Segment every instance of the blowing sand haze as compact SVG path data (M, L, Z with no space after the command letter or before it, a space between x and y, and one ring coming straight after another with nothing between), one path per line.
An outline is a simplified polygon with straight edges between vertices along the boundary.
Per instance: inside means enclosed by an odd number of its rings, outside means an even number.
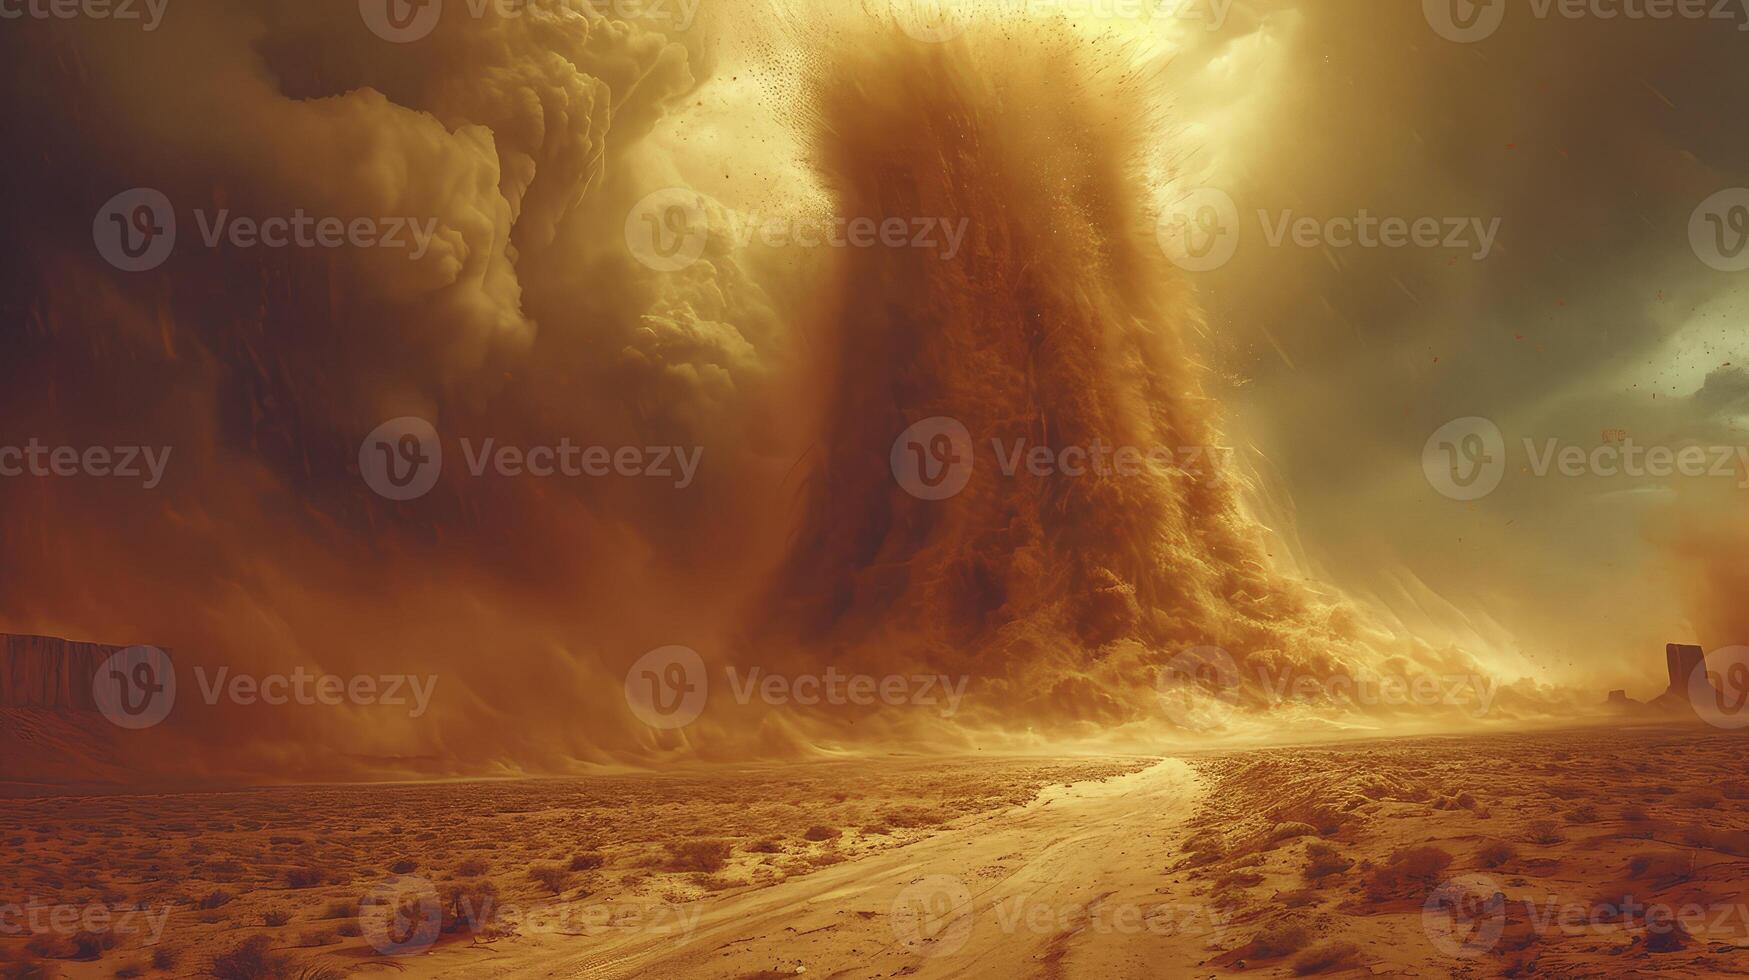
M0 377L0 977L759 977L1726 976L1749 972L1748 618L1744 617L1749 145L1740 125L1749 20L1721 7L1276 0L1140 3L962 0L272 4L180 0L155 6L22 4L2 11L6 116Z

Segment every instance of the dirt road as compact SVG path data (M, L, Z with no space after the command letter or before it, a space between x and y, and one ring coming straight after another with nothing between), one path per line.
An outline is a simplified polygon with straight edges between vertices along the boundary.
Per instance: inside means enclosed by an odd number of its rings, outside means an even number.
M809 977L1098 978L1193 975L1205 942L1185 940L1215 928L1207 912L1168 871L1198 786L1190 767L1169 759L1145 770L1101 783L1053 787L1025 806L985 816L914 844L838 865L771 887L727 895L678 912L654 910L630 928L527 929L522 936L483 947L442 949L408 963L410 975L455 978L489 975L518 978L734 978L796 975L800 966Z

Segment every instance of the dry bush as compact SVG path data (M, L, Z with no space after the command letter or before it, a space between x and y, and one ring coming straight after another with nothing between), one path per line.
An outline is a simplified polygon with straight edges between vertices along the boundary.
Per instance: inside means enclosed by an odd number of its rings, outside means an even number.
M329 902L322 913L318 918L323 919L341 919L355 917L358 913L358 907L355 902L348 900L338 900Z
M1391 854L1384 866L1375 869L1367 883L1367 893L1374 901L1424 894L1436 884L1440 874L1453 861L1453 855L1437 846L1418 846L1398 849Z
M1509 842L1501 841L1493 841L1483 846L1478 852L1477 861L1482 867L1491 868L1497 868L1516 860L1519 855L1517 848Z
M295 889L314 887L323 883L326 878L325 872L315 868L303 867L286 870L285 880L288 887Z
M471 858L463 861L457 865L454 873L458 876L467 877L476 877L486 873L489 865L483 859Z
M747 846L746 850L751 853L785 853L781 843L774 839L766 838Z
M1292 971L1297 976L1307 976L1335 969L1346 969L1357 965L1358 949L1354 944L1343 942L1327 942L1307 950L1295 958L1292 963Z
M1304 923L1293 920L1284 920L1267 926L1255 935L1252 942L1253 955L1260 959L1271 959L1289 955L1303 949L1312 938L1311 930Z
M395 861L388 866L391 873L401 875L410 874L418 868L418 861L408 858L404 858Z
M562 892L568 883L570 874L566 868L558 865L543 865L530 868L528 872L529 877L549 890L554 893Z
M1545 845L1551 845L1564 841L1565 837L1553 821L1545 819L1530 821L1526 828L1527 837L1530 842Z
M286 925L292 919L292 914L289 910L281 909L269 909L262 913L264 927L275 928Z
M1678 852L1646 852L1630 856L1626 869L1628 878L1635 881L1648 882L1655 890L1691 880L1693 863L1689 855Z
M1601 817L1596 805L1586 803L1568 812L1566 816L1568 821L1575 824L1587 824L1594 823Z
M206 975L214 980L343 980L344 974L328 967L303 965L289 955L272 951L270 937L259 935L247 939L229 952L215 956L207 967Z
M575 872L595 870L604 866L606 862L604 855L596 851L587 851L573 855L568 868Z
M728 841L703 839L668 843L669 857L667 866L670 870L716 872L724 868L732 851L732 846Z
M842 836L842 832L836 828L823 825L812 825L803 834L804 839L817 842L836 839Z
M1723 799L1720 793L1709 789L1686 791L1675 797L1673 803L1691 809L1715 809L1720 805Z
M1316 904L1320 899L1317 893L1310 889L1297 889L1278 893L1273 900L1283 908L1296 909Z
M197 902L197 907L202 910L208 910L220 908L234 900L235 896L231 893L220 888L208 894Z
M442 932L451 933L466 929L477 934L489 927L496 915L498 894L496 886L489 880L453 884L446 888L442 898L443 906Z
M1308 854L1305 869L1300 872L1310 883L1345 872L1355 864L1332 850L1326 854Z

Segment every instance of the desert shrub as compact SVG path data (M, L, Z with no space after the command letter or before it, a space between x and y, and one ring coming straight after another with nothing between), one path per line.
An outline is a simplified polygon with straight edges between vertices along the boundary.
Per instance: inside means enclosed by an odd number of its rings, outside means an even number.
M130 980L144 975L146 969L144 965L139 963L130 963L116 969L113 976L121 980Z
M779 841L767 837L750 845L745 849L751 853L783 853L784 849Z
M495 917L498 893L495 885L489 880L453 884L446 888L442 897L442 931L446 933L458 932L464 929L477 933L488 927Z
M1306 976L1323 972L1333 969L1347 968L1356 964L1358 951L1354 944L1343 942L1327 942L1307 950L1295 958L1292 963L1292 972L1297 976Z
M327 876L321 870L313 868L303 867L286 870L285 880L289 888L298 889L313 887L322 884Z
M1575 808L1567 813L1567 818L1570 823L1579 824L1587 824L1596 822L1600 817L1600 813L1595 805L1588 803Z
M605 865L606 859L600 852L588 851L576 854L571 859L569 867L571 871L579 872L599 869Z
M732 846L729 842L720 840L693 840L681 842L672 842L667 845L670 854L668 865L669 869L712 873L720 870L725 866L732 851Z
M892 828L912 828L932 826L944 823L951 819L953 815L937 807L930 807L908 804L884 808L878 814L882 823Z
M25 945L26 952L34 956L49 959L70 959L76 957L76 951L71 942L64 937L45 932L34 935Z
M318 918L323 919L341 919L354 917L359 913L357 904L349 900L336 900L328 903L322 913Z
M299 936L297 945L301 947L320 947L330 945L339 942L335 930L318 928L304 931Z
M1689 880L1692 876L1692 861L1687 855L1675 852L1647 852L1634 855L1627 862L1627 875L1631 880L1651 883L1656 890Z
M337 926L337 931L340 936L350 938L356 938L362 935L362 927L357 921L346 921Z
M1346 872L1354 865L1354 861L1332 851L1310 856L1302 874L1307 881L1316 881L1329 876Z
M1437 846L1418 846L1398 849L1391 854L1385 865L1374 870L1367 884L1368 895L1375 901L1424 893L1433 887L1442 871L1453 861L1453 855Z
M1693 938L1681 921L1667 910L1648 914L1645 937L1647 950L1654 953L1666 953L1682 951L1692 943Z
M256 936L248 939L232 950L215 956L209 964L206 975L219 980L272 980L285 976L289 969L289 958L270 950L270 940L265 936Z
M198 908L204 910L216 909L228 904L236 897L230 892L220 889L212 892L199 900L197 904Z
M174 970L179 963L181 958L180 951L174 948L160 945L153 949L151 962L154 969L165 971Z
M1678 805L1692 809L1714 809L1720 805L1722 798L1718 792L1709 789L1684 792L1676 796L1674 802Z
M1261 875L1245 871L1231 871L1224 875L1215 882L1216 889L1251 887L1261 883L1263 879Z
M1479 864L1484 867L1491 868L1498 868L1518 858L1518 849L1508 842L1500 841L1493 841L1483 846L1478 852L1477 859Z
M1642 822L1651 819L1648 811L1642 806L1636 804L1623 807L1620 813L1622 819L1631 822Z
M488 869L488 864L483 859L471 858L463 861L456 867L455 874L464 877L476 877L485 873Z
M811 841L825 841L839 838L842 834L839 829L822 825L815 825L809 827L803 834L804 839Z
M265 927L280 927L288 923L292 917L290 911L282 909L270 909L263 912L263 922Z
M1311 931L1303 922L1288 920L1270 924L1253 937L1253 955L1260 959L1271 959L1289 955L1303 949L1312 938Z
M1539 844L1548 845L1562 842L1565 838L1553 821L1545 819L1530 821L1526 828L1526 834L1529 841Z
M26 959L18 962L0 962L0 978L7 980L52 980L59 975L57 970L52 966L33 959Z
M569 871L564 867L557 865L541 865L530 868L528 872L529 877L550 891L557 893L562 892L569 880Z
M392 873L400 875L410 874L418 868L418 861L408 858L404 858L395 861L389 865L389 869Z
M1271 844L1307 836L1317 836L1317 829L1310 824L1302 822L1283 822L1275 825L1270 832L1268 840Z
M1296 909L1316 904L1319 900L1317 893L1310 889L1298 889L1278 893L1275 897L1275 902L1284 908Z
M72 937L73 959L82 960L95 960L101 958L102 954L117 945L117 939L114 933L106 929L102 931L82 930Z

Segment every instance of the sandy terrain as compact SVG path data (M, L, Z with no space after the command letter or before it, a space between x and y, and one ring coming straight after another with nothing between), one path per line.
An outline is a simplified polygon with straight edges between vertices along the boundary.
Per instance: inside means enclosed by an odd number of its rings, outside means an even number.
M1709 729L1618 728L1530 734L1403 739L1134 760L866 760L680 776L279 790L177 796L23 800L0 804L7 846L0 869L18 903L52 907L0 940L8 975L122 976L323 977L389 970L408 977L840 977L1723 976L1749 974L1749 796L1742 737ZM114 922L88 930L92 905L104 905ZM53 905L81 909L50 922Z

